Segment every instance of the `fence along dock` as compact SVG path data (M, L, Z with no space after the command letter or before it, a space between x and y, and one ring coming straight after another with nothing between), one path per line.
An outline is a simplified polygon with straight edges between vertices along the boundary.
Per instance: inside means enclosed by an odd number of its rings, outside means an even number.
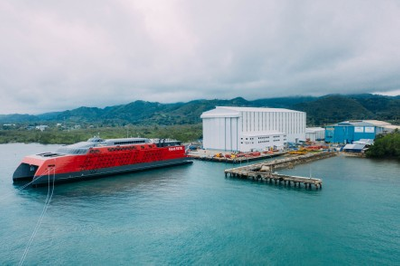
M225 170L225 177L242 178L263 181L270 183L281 184L289 186L299 187L302 185L306 188L312 188L313 184L316 189L322 189L322 180L317 178L294 176L275 173L274 170L281 168L292 168L298 164L306 163L335 156L337 154L333 152L320 152L318 153L312 153L276 160L229 169Z

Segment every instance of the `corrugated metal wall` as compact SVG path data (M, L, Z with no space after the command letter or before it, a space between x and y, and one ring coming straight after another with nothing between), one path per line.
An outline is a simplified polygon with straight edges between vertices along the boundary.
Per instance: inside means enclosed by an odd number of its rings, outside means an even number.
M238 151L238 136L239 132L238 125L238 118L234 117L223 117L219 118L203 118L203 147L206 149L224 150L233 151Z

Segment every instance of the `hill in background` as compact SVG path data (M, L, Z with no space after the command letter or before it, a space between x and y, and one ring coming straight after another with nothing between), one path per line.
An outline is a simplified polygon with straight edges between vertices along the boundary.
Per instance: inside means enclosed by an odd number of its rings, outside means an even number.
M260 99L249 101L240 97L229 100L196 100L184 103L178 103L166 104L155 102L137 101L123 105L110 106L105 108L89 107L81 107L72 110L34 115L23 114L0 115L0 123L75 123L98 124L113 126L123 126L128 124L141 125L173 125L196 124L201 122L200 115L204 112L212 109L216 106L267 107L276 108L285 108L307 112L307 126L321 126L346 120L363 119L374 119L387 121L396 124L400 124L400 96L395 97L367 94L358 95L328 95L320 97L302 96Z

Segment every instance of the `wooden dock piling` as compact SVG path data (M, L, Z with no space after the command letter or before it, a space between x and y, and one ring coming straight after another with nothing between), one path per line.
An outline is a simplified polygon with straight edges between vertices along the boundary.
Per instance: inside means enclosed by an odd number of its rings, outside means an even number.
M303 186L307 189L312 189L313 185L317 190L322 188L322 180L317 178L294 176L285 175L274 172L275 169L280 168L293 167L297 164L306 163L317 160L331 157L337 154L330 152L322 152L320 153L315 153L303 155L256 164L249 165L225 170L225 177L228 177L244 179L251 179L257 181L263 181L269 183L273 183L290 187L292 185L295 187L299 187Z
M322 189L322 180L317 178L310 178L297 176L293 176L285 175L274 173L267 173L260 175L255 176L250 173L245 173L237 174L227 171L225 171L226 177L233 177L243 179L250 179L256 181L263 181L267 183L271 183L278 184L290 187L290 186L297 187L301 187L302 184L306 189L309 188L311 189L313 185L317 189Z

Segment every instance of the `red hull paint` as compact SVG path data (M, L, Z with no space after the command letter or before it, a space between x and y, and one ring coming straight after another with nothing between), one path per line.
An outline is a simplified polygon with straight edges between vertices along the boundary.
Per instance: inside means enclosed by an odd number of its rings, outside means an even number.
M32 178L32 180L48 175L67 175L71 173L86 173L94 172L100 169L104 169L139 164L148 164L179 159L186 158L185 149L184 145L175 146L159 147L155 144L151 143L143 143L143 144L97 147L90 148L86 154L66 154L46 157L39 154L27 156L22 160L20 167L24 164L25 168L36 167L34 175L31 177L17 174L18 168L14 174L14 180L18 180L24 178Z

